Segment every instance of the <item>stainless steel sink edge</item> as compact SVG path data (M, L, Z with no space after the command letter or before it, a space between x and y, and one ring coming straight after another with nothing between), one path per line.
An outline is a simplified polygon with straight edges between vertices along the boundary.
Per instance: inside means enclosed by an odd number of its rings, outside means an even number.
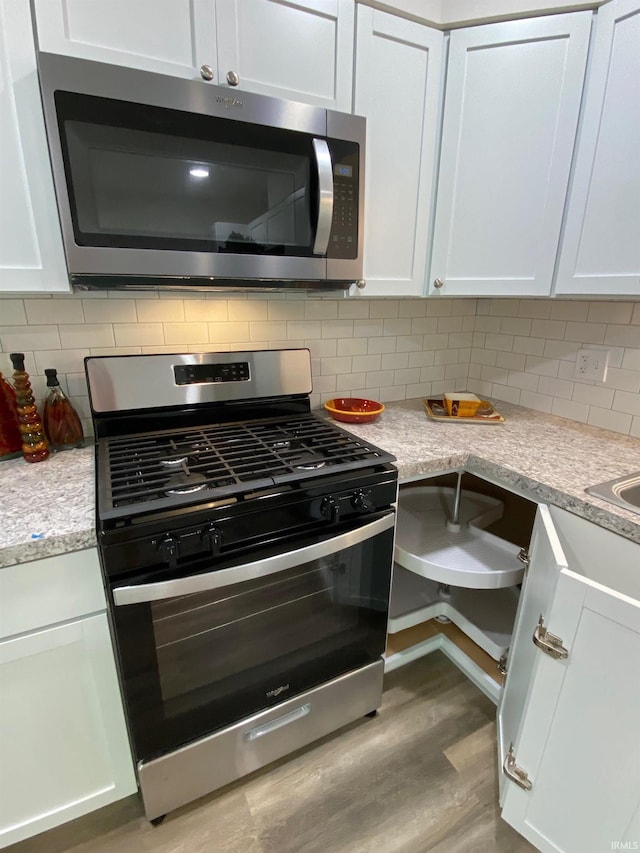
M640 470L597 485L587 487L584 492L622 508L640 514Z

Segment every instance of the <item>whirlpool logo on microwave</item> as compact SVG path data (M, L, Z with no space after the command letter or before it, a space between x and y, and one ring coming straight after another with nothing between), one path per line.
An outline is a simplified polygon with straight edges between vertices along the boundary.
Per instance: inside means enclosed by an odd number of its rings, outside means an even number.
M243 101L235 97L227 96L228 97L218 96L216 98L216 102L223 105L226 108L243 108Z
M290 685L288 683L266 692L266 696L271 697L276 697L286 691L290 689Z

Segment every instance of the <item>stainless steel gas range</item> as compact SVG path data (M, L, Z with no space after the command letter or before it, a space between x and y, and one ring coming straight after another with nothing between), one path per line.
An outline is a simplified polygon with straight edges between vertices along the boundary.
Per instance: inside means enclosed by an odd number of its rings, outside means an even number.
M127 716L146 816L156 822L174 808L222 786L373 711L380 705L392 562L397 478L393 457L310 412L311 364L308 349L245 352L90 357L86 366L96 438L97 529Z

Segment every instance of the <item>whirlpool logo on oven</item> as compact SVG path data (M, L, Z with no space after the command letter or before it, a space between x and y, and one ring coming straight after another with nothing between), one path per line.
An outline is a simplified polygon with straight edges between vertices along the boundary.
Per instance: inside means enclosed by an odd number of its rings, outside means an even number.
M290 689L290 685L287 683L267 692L265 696L272 697L276 697L280 695L286 691Z

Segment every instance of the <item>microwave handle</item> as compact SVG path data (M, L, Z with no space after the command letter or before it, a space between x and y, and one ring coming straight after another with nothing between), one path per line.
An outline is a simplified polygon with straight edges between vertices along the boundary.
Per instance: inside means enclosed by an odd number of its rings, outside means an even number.
M114 604L118 606L163 600L194 593L212 590L260 578L296 567L313 560L323 558L363 542L394 526L395 514L390 512L372 522L327 540L264 559L234 567L186 577L148 584L114 587L113 592Z
M331 156L328 144L324 139L314 138L312 142L316 163L319 193L316 234L312 254L325 255L328 247L333 216L334 196L333 174Z

